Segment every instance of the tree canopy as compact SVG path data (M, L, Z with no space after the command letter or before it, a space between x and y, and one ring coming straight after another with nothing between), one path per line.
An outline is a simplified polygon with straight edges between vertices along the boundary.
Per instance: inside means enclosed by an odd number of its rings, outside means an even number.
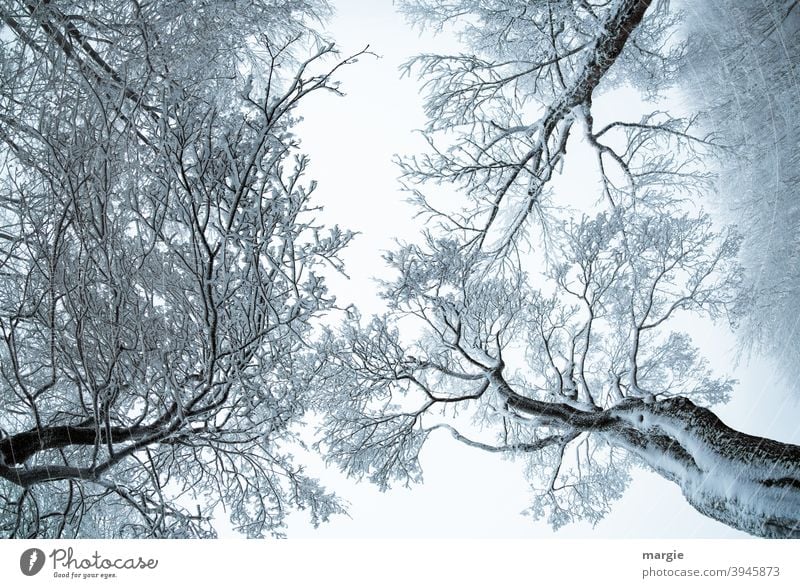
M800 325L797 321L800 298L800 207L796 196L800 178L800 144L797 140L800 122L796 106L800 100L800 4L793 0L771 0L764 2L721 2L690 5L688 60L692 65L683 81L690 99L704 114L706 127L720 135L731 148L727 156L715 164L719 177L717 206L725 211L724 216L737 224L745 237L741 257L753 294L754 310L743 319L743 338L755 351L764 351L774 358L773 366L785 375L784 386L799 391L792 374L798 360Z
M333 72L347 61L325 59L336 52L312 28L329 10L323 1L28 2L8 0L0 8L3 25L0 90L2 287L0 291L0 397L0 527L4 536L212 537L211 514L222 503L237 528L251 537L280 532L287 512L307 508L316 523L341 510L339 503L303 471L288 449L304 411L305 382L313 375L314 363L308 341L315 319L335 304L320 275L321 266L339 268L338 254L352 234L316 223L307 163L294 132L297 105L309 92L338 91Z
M410 0L402 4L412 21L432 29L455 28L468 50L461 54L417 56L405 68L420 76L425 92L427 151L399 159L403 180L426 224L421 239L390 252L386 258L395 275L383 288L389 312L369 320L357 316L322 343L321 352L330 356L319 381L327 393L320 406L325 418L320 444L330 461L357 478L366 477L384 487L421 480L419 452L435 431L445 430L466 445L523 459L534 494L529 513L558 527L574 520L600 521L627 487L632 466L644 465L679 485L688 502L703 514L758 536L798 536L800 448L730 430L708 408L729 398L735 382L715 372L677 319L693 316L734 323L751 310L738 258L742 238L734 228L715 223L703 209L703 196L714 188L713 161L726 157L731 147L700 124L697 115L674 115L657 105L642 114L595 109L606 94L620 88L637 88L653 105L676 80L687 56L687 45L674 37L681 18L666 1L622 0L601 3L563 2ZM592 194L574 194L556 182L571 173L589 177ZM576 166L566 152L589 153Z
M760 537L800 537L800 447L731 429L712 410L735 392L737 383L713 366L685 326L691 320L767 333L780 314L760 316L772 292L781 290L779 313L796 302L796 207L787 196L797 184L791 171L779 173L775 190L758 197L771 165L790 171L797 145L781 132L768 141L756 133L765 123L760 91L741 86L741 126L730 122L733 103L700 52L722 34L714 27L694 35L681 6L665 0L404 0L399 6L413 25L459 34L464 52L414 56L402 72L420 79L427 119L424 151L397 157L401 178L422 223L420 236L387 252L382 287L387 312L377 317L338 307L324 276L346 270L340 257L355 235L337 226L325 226L297 129L306 95L324 92L341 95L336 72L368 51L343 58L318 29L332 11L325 0L0 0L0 420L0 532L7 537L213 537L215 513L224 508L237 530L250 537L281 534L289 512L307 509L315 525L344 510L339 499L306 473L295 449L304 450L306 420L319 423L314 449L349 475L382 487L421 481L420 450L442 432L471 447L522 461L533 494L528 514L557 528L579 519L596 523L612 509L638 467L648 468L678 485L689 504L706 516ZM780 44L796 21L797 2L771 1L753 17L767 43L754 57L784 49L789 62L796 44ZM754 216L718 218L705 210L709 193L745 176ZM767 68L766 85L780 88L770 120L789 130L797 102L781 68L784 59ZM771 230L789 233L784 241L771 238L759 271L751 261L778 201L788 204ZM724 67L747 63L733 37L718 53ZM634 108L605 108L615 95L634 90L642 99ZM754 161L768 145L777 153L742 175L731 162ZM675 90L689 97L689 109L673 100ZM688 66L699 84L687 85Z

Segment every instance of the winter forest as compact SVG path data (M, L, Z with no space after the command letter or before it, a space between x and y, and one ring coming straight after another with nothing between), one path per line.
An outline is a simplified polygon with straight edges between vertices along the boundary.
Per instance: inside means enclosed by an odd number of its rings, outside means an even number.
M676 490L693 514L755 537L800 538L800 436L756 415L800 416L800 221L800 1L791 0L400 0L383 2L396 30L420 43L401 46L402 66L383 58L393 40L364 29L362 46L333 36L330 23L352 0L0 0L0 536L8 538L212 538L225 529L245 537L291 536L296 516L321 529L358 507L339 480L384 491L387 505L407 485L411 494L425 486L426 455L455 455L453 469L496 459L518 471L527 525L545 525L553 536L582 523L590 530L616 511L633 483L648 472ZM413 90L407 105L373 104L380 117L370 130L377 145L404 107L421 115L377 170L355 154L371 150L338 124L334 108L359 101L359 87L381 84L364 67ZM333 171L343 189L331 191L319 177L327 162L303 142L322 135L342 154ZM369 210L390 245L373 252L369 222L347 222L357 209ZM769 397L755 378L741 378L757 363L767 366ZM746 408L734 426L721 416L733 401ZM361 196L347 184L381 175ZM440 39L444 51L420 51ZM513 489L497 485L497 501Z

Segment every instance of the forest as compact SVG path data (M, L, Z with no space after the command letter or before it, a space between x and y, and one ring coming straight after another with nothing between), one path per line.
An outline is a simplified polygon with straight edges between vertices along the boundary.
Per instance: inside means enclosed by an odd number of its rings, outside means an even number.
M800 445L728 426L715 412L734 395L758 395L740 386L696 339L693 327L733 332L743 356L770 356L789 397L798 398L792 370L800 360L800 178L799 105L800 3L795 0L403 0L396 3L397 26L458 38L458 53L415 53L413 46L399 75L414 79L426 120L420 151L396 154L394 172L413 209L416 239L398 242L375 271L382 312L364 312L336 288L349 273L345 252L360 248L357 231L325 220L337 200L320 198L314 162L303 149L303 112L310 100L351 100L341 77L378 56L380 41L348 54L326 32L337 3L316 0L0 0L0 535L10 538L209 538L219 536L215 519L222 507L236 532L247 537L284 536L289 516L300 510L317 526L347 512L347 497L305 467L304 456L312 453L348 477L384 489L423 482L419 455L437 434L520 465L531 488L528 514L557 529L580 520L596 524L612 511L639 470L651 471L674 484L698 514L758 537L800 538ZM600 104L622 90L639 102L609 110ZM357 161L342 176L360 174Z

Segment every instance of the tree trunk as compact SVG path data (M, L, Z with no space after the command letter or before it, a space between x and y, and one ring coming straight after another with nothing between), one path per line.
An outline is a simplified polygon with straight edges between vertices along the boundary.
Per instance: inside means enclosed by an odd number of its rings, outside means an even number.
M757 536L775 538L800 538L800 446L746 434L730 428L708 409L697 406L686 398L679 397L650 403L637 399L611 410L618 416L621 425L605 433L609 441L625 447L663 476L678 484L688 502L701 513L730 526Z
M497 371L490 377L500 393L507 398L509 408L581 431L595 432L613 444L625 448L662 476L678 484L688 502L701 513L732 527L760 537L779 538L800 538L800 446L746 434L730 428L708 409L696 405L687 398L677 397L659 401L629 397L608 410L585 410L566 404L556 404L529 399L514 392Z

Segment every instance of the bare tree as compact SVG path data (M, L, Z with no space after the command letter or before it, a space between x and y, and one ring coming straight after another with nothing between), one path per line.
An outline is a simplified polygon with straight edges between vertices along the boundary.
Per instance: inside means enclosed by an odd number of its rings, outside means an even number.
M399 161L405 181L428 225L420 242L401 246L386 257L397 275L384 286L390 312L365 322L356 314L320 346L330 359L320 372L318 408L326 415L319 444L330 460L352 476L369 478L381 486L420 479L419 452L434 431L443 430L472 447L524 458L536 497L530 512L558 526L576 519L599 520L625 489L632 465L644 465L679 485L688 502L705 515L752 534L771 537L800 537L800 447L735 431L724 424L707 406L727 400L735 382L714 376L689 335L673 329L679 315L733 320L747 307L737 257L741 238L733 229L716 227L696 202L713 181L707 163L726 149L715 136L700 133L696 121L656 110L643 117L603 120L592 106L600 91L622 85L635 86L652 98L679 72L685 47L669 38L679 20L666 3L643 0L584 1L460 0L408 0L404 7L415 22L434 27L455 26L469 46L470 54L418 56L407 69L420 72L427 92L429 152ZM562 170L597 179L597 204L579 212L554 198L553 185ZM595 154L594 170L571 168L567 152L575 147ZM455 199L442 187L456 185L463 198Z
M795 0L771 0L759 3L723 2L687 5L691 67L682 81L692 99L705 111L707 126L712 127L724 142L735 147L719 164L719 206L728 217L741 226L746 238L743 244L743 263L754 292L755 310L744 321L745 343L766 351L786 377L783 385L799 390L792 373L797 363L800 338L800 207L797 197L797 187L800 183L800 119L797 115L797 105L800 100L800 6Z
M351 58L324 65L335 52L311 28L328 11L324 1L102 1L4 0L0 5L0 128L2 167L0 171L0 362L0 528L6 537L214 536L211 515L222 504L238 529L250 537L279 532L290 509L309 509L315 524L341 509L336 499L302 472L289 451L305 407L305 385L317 367L308 341L316 319L335 304L319 274L322 266L340 267L337 255L352 235L337 228L319 227L310 198L316 184L305 179L307 161L293 132L295 108L308 93L327 90L338 94L334 72Z

